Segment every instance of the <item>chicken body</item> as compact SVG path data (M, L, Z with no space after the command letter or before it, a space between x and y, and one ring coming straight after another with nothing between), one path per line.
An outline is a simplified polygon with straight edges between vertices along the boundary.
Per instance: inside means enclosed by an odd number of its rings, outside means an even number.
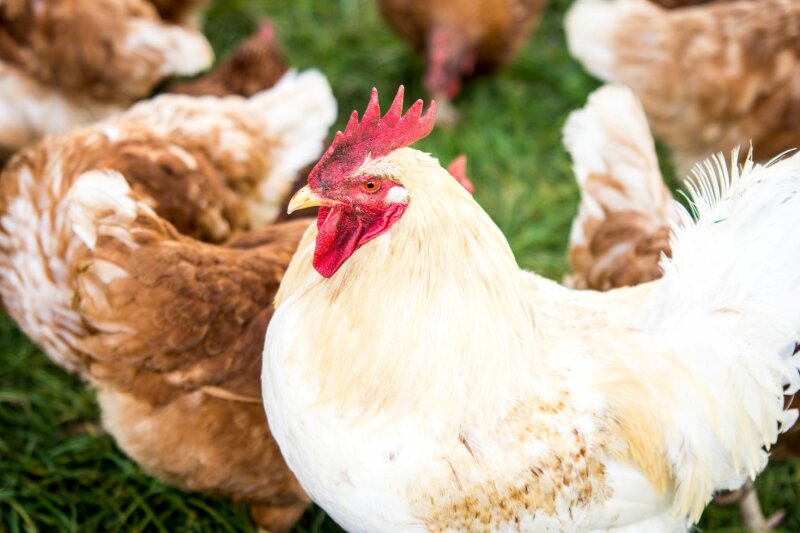
M793 413L783 413L783 384L797 388L799 375L789 349L800 329L800 305L794 296L800 277L792 266L800 253L790 238L800 214L794 192L800 179L800 156L763 168L750 165L715 196L694 195L700 219L692 221L685 213L673 241L673 257L661 264L668 274L653 283L604 293L572 291L519 269L504 236L477 204L433 158L409 148L395 148L366 160L348 152L358 141L346 132L311 173L308 187L292 201L291 206L326 205L303 239L281 284L265 344L262 379L264 400L270 427L290 467L313 500L349 531L445 531L460 530L677 531L696 521L716 489L737 487L764 467L763 447L794 422ZM385 206L393 225L351 251L338 269L328 268L350 244L347 235L351 213L364 213L362 206ZM394 106L379 123L372 107L365 114L366 144L386 139L385 124L398 123ZM706 175L704 183L728 179Z
M213 59L211 47L201 33L162 22L153 7L144 0L52 1L10 0L0 4L0 125L2 149L13 151L45 134L62 132L69 128L102 118L123 109L136 99L150 94L157 84L169 76L195 74L209 67Z
M297 172L321 152L323 139L335 115L335 104L325 78L314 72L290 73L274 88L249 99L165 95L137 105L118 117L45 140L17 155L4 169L0 185L0 291L7 313L55 363L80 375L97 389L103 424L122 449L150 473L181 488L211 492L248 502L259 525L271 531L287 531L309 502L284 463L270 435L261 403L258 374L265 330L277 285L308 221L300 221L258 229L274 216Z
M594 75L604 80L629 86L641 100L656 137L673 149L680 175L687 174L692 165L719 151L728 152L736 146L746 146L752 141L756 160L765 161L800 143L800 78L797 27L800 17L800 2L775 0L716 2L692 8L667 10L648 0L580 0L571 9L566 22L570 52Z
M463 79L474 74L491 72L506 65L523 46L537 22L545 5L545 0L448 0L433 2L422 0L379 0L378 4L382 13L393 29L416 50L425 55L427 63L425 82L426 89L441 105L459 95Z

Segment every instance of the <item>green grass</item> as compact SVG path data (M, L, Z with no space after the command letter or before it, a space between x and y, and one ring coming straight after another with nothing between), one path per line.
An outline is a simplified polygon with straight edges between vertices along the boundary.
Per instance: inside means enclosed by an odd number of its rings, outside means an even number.
M245 508L220 499L181 492L144 475L98 428L98 412L91 392L54 366L5 318L0 317L0 531L247 531L253 529ZM477 187L476 197L506 233L521 265L559 279L566 270L565 253L569 225L579 200L567 156L560 143L561 129L569 111L582 105L597 84L567 55L562 28L563 14L569 2L552 0L545 19L520 57L499 76L470 83L457 103L463 120L453 131L436 131L419 145L447 162L461 151L469 155L468 173ZM381 91L381 100L386 106L400 83L406 85L408 99L424 96L419 82L423 64L388 30L369 0L221 0L209 11L206 32L220 55L255 28L259 16L272 16L291 62L301 68L318 67L329 77L340 105L339 128L353 108L363 110L373 85ZM780 507L789 510L784 531L800 531L800 462L787 462L771 466L759 479L761 501L767 511ZM735 508L710 508L701 525L707 531L741 531ZM312 509L295 529L299 532L337 531L336 526L317 509Z

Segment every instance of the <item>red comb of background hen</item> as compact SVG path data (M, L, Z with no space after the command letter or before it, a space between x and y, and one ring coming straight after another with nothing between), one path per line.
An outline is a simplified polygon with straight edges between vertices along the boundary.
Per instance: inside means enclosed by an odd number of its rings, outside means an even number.
M435 123L436 103L432 101L427 112L422 114L423 104L422 100L418 100L411 106L406 114L402 114L404 90L401 85L387 113L382 118L379 104L377 89L373 88L368 106L360 123L357 110L353 112L343 133L338 131L331 145L310 173L308 181L312 188L324 187L325 183L337 181L362 165L368 156L373 158L382 157L397 149L408 146L425 137L432 131Z

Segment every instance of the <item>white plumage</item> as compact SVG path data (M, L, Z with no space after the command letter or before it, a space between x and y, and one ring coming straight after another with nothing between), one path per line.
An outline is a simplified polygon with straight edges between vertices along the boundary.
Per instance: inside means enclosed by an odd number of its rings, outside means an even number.
M783 411L783 386L798 384L797 361L787 350L800 334L798 305L800 247L790 235L800 221L800 157L727 171L719 158L698 175L692 193L698 221L684 214L673 230L673 259L663 259L664 279L636 287L605 292L573 291L518 269L501 234L481 209L433 159L411 149L399 149L375 162L408 191L408 209L390 231L362 246L332 278L323 278L311 267L317 228L308 230L282 283L266 339L262 382L270 427L288 463L309 495L349 531L448 531L478 529L497 531L682 531L695 522L715 491L736 486L765 466L762 446L769 446L795 416Z

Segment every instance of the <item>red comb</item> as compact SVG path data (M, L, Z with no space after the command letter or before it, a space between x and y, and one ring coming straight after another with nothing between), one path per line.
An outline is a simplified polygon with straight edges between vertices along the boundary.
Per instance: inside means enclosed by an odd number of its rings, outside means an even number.
M331 145L308 176L308 182L313 187L318 187L321 181L333 180L344 176L358 168L368 156L374 158L381 157L397 149L408 146L430 134L435 124L436 102L432 101L427 112L422 115L423 101L418 99L409 109L405 115L402 114L404 91L404 87L400 86L388 112L381 118L377 89L373 88L369 103L360 122L357 111L353 111L344 132L337 132Z

